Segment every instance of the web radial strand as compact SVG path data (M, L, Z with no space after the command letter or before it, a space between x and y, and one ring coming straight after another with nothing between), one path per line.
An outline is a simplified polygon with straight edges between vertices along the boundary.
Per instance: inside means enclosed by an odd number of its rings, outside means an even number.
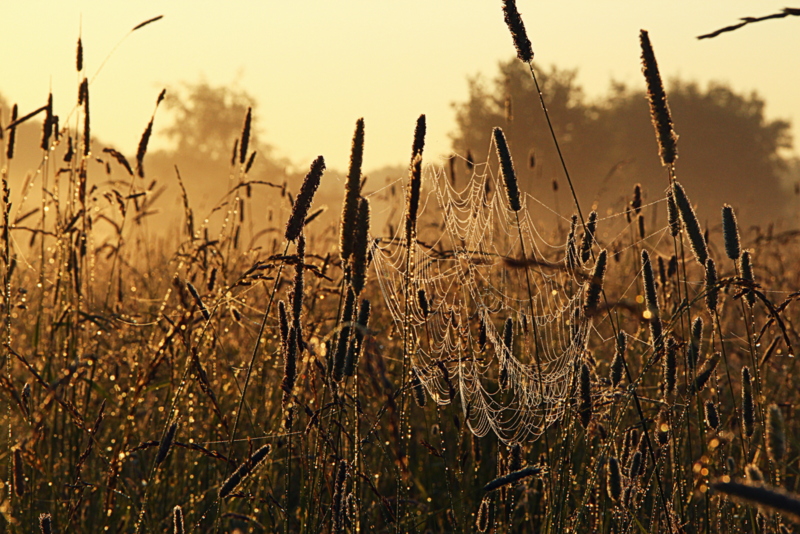
M525 206L518 213L508 209L501 180L486 164L479 164L463 189L454 188L443 169L428 167L425 172L428 196L417 222L418 239L414 245L408 319L405 312L406 251L401 239L380 240L373 251L373 261L386 305L400 332L408 323L413 341L411 361L432 400L439 404L460 403L464 418L472 432L480 436L493 432L505 443L536 440L549 425L563 417L570 395L574 395L577 373L585 348L590 325L583 312L584 280L588 272L579 266L569 268L564 260L565 246L550 244L537 228ZM514 341L510 351L505 348L502 330L507 318L512 320ZM423 290L428 310L427 316L418 297ZM530 274L530 294L525 270ZM534 337L538 337L538 359ZM394 228L403 228L402 220Z

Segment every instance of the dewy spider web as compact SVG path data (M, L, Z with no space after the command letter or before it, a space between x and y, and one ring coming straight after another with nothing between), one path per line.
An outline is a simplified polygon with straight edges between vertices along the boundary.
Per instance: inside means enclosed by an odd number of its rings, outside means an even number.
M587 341L590 322L583 312L584 284L591 266L569 265L564 259L565 246L551 247L538 232L524 204L521 212L510 211L502 182L486 164L477 166L465 189L455 190L442 170L428 167L425 173L438 205L420 212L416 242L413 247L410 306L406 320L405 305L406 250L400 233L390 240L378 240L373 250L373 260L387 307L401 333L408 323L412 340L411 365L432 399L440 405L459 400L468 427L479 437L492 431L505 443L536 440L550 424L561 418L575 390L575 382ZM504 342L504 327L509 318L514 336L509 351ZM529 294L525 268L529 269L531 289Z

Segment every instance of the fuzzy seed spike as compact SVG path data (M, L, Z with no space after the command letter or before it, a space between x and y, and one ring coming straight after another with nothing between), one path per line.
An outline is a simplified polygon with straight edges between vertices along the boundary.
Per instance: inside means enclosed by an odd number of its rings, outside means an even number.
M741 254L740 238L736 216L732 206L725 204L722 209L723 232L726 254L732 260L737 261Z
M370 216L370 206L369 201L365 198L361 198L358 203L356 223L352 239L353 244L352 259L352 278L351 283L356 295L360 294L366 283L369 260L369 238Z
M244 164L247 157L248 150L251 131L252 112L252 108L248 107L242 131L239 155L239 163Z
M672 189L677 207L682 221L688 235L692 251L696 259L701 265L705 265L708 255L706 242L693 208L680 182L674 181Z
M502 128L496 127L493 131L494 140L501 166L501 170L508 198L510 209L516 212L521 211L521 205L520 194L511 154L504 134Z
M352 251L352 237L355 231L359 201L364 145L364 119L360 117L357 121L352 143L349 170L345 187L345 196L341 218L340 237L340 255L343 262L348 260Z
M587 317L591 317L597 312L597 308L600 300L607 264L607 252L604 248L600 253L597 258L591 278L587 283L584 306L584 312Z
M294 241L299 237L303 229L304 223L312 202L315 193L320 183L321 178L325 169L325 162L323 156L318 156L312 163L309 171L294 202L292 212L286 226L285 239L288 241Z
M219 491L219 498L224 499L230 495L265 459L271 448L270 444L266 444L254 452L250 458L240 465L237 469L225 482L221 487Z
M650 106L651 117L656 133L659 145L659 153L663 166L673 165L677 156L677 136L674 131L669 107L656 60L647 30L640 30L640 41L642 52L643 71L647 85L647 95Z
M503 0L503 5L504 19L511 33L518 58L525 63L532 61L534 55L531 43L528 37L521 17L517 9L515 0Z

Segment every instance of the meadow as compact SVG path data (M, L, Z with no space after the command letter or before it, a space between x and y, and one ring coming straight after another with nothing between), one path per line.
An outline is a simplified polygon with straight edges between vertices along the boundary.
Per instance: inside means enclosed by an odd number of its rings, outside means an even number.
M796 360L800 259L796 232L741 232L734 210L719 191L719 219L702 227L691 200L692 185L680 183L679 146L649 35L640 34L644 79L664 174L664 191L631 190L624 210L608 213L576 196L563 225L543 226L532 213L551 208L521 190L502 125L495 128L484 160L457 153L448 166L425 163L425 115L409 131L409 172L388 186L369 191L361 170L368 124L356 119L340 218L329 225L315 208L315 196L326 170L324 155L314 159L301 183L252 180L251 111L232 147L226 194L208 211L195 211L178 170L171 177L182 189L182 224L157 240L145 221L158 205L158 185L146 170L152 118L132 159L112 149L92 151L90 91L79 42L76 59L78 104L68 118L53 116L52 101L26 117L16 108L4 123L2 140L3 232L0 270L3 278L2 463L4 470L0 507L4 532L531 532L793 532L800 517ZM37 169L15 169L16 130L33 119L41 120L41 161ZM517 53L538 86L530 43L512 0L503 7ZM398 206L385 223L370 222L377 206ZM561 160L564 182L570 188L569 160Z

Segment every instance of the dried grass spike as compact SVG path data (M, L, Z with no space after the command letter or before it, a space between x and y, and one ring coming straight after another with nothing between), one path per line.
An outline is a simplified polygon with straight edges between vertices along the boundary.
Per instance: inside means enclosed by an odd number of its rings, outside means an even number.
M13 104L10 120L12 125L8 127L9 131L8 142L6 148L6 156L9 160L13 159L15 150L16 128L14 124L18 117L18 104Z
M713 401L705 401L704 409L705 419L707 426L713 430L718 430L720 422L718 412L716 406Z
M309 172L306 176L300 190L294 203L291 215L286 226L285 239L288 241L294 241L299 237L303 229L303 225L311 205L315 192L319 186L322 175L325 169L325 164L323 156L318 156L311 165Z
M745 434L751 438L754 433L755 423L755 414L753 397L752 382L749 367L745 366L742 369L742 423Z
M280 337L282 344L286 344L288 340L289 331L288 316L286 310L286 303L282 300L278 302L279 318L279 329Z
M677 157L677 136L674 131L671 115L655 56L651 45L648 32L641 29L640 34L640 41L642 52L643 71L647 85L647 95L650 106L651 117L659 143L659 153L663 165L667 166L672 165Z
M634 211L635 214L639 215L641 211L642 203L642 191L641 184L637 183L634 187L634 191L633 198L631 201L631 207Z
M422 176L422 162L421 155L417 154L413 158L410 171L410 177L406 201L405 232L405 244L409 250L416 237L416 228L421 190Z
M361 171L363 161L364 139L364 118L359 118L356 123L356 129L353 137L351 150L349 170L345 187L345 196L341 218L340 237L340 255L343 262L347 261L352 251L352 239L355 229L360 191Z
M713 373L720 358L720 353L717 352L706 360L699 370L692 385L692 391L697 392L702 391Z
M667 194L667 201L668 223L670 230L670 235L675 238L680 232L680 216L672 189L670 189Z
M607 475L606 479L607 483L607 491L610 498L615 502L619 503L622 496L622 478L620 466L618 460L614 457L610 457L608 460L606 465Z
M52 534L52 519L51 514L47 513L43 513L39 515L39 525L41 534Z
M22 458L21 449L17 446L13 451L13 456L12 463L14 479L14 488L15 494L19 497L25 496L26 488L26 483L24 471L24 462Z
M524 24L517 9L515 0L503 0L503 5L504 19L511 33L517 53L518 58L525 63L532 61L534 54L532 50L532 46L525 29Z
M140 140L137 150L136 159L137 169L137 173L140 178L144 178L145 174L143 163L147 150L150 138L152 134L154 118L152 116Z
M742 279L752 284L755 283L752 265L751 251L744 251L741 255L740 262L740 266ZM755 304L756 297L752 290L747 290L744 295L745 302L752 308Z
M245 174L249 173L254 163L257 153L257 151L253 151L250 155L250 156L245 166L245 171L244 169ZM248 184L248 193L250 189Z
M645 301L647 308L652 317L653 316L659 315L659 305L655 282L655 278L649 254L646 250L642 250L641 257L643 277L644 279Z
M427 398L425 393L425 389L422 383L419 375L419 371L415 368L412 369L411 385L414 396L415 401L417 405L421 408L425 407L427 403Z
M412 146L412 155L411 160L413 166L414 159L418 156L421 158L424 149L426 132L426 116L422 113L417 120L414 133L414 138Z
M762 508L778 512L782 515L800 523L800 496L766 484L747 484L733 480L726 476L710 485L714 490L749 504L754 504Z
M780 469L786 452L786 440L784 428L785 427L782 413L777 404L772 404L768 406L766 421L766 437L765 439L767 451L769 457Z
M504 134L502 128L494 127L493 134L495 143L501 166L501 172L504 182L508 198L510 209L516 212L521 211L521 204L519 188L510 151Z
M588 318L596 314L602 290L607 264L607 252L604 248L597 257L593 273L590 279L587 283L584 305L584 313Z
M370 206L369 201L365 198L361 198L358 203L355 230L352 239L353 243L352 264L352 278L351 282L353 289L357 295L361 293L366 283L369 260L369 238L370 216Z
M476 528L478 532L483 533L487 532L490 520L490 499L485 497L481 501L478 511L476 521Z
M593 210L589 215L586 224L581 244L581 262L585 264L590 259L592 246L595 241L595 236L597 221L597 212Z
M84 157L88 157L90 153L90 144L91 139L90 122L89 88L88 78L84 78L79 90L79 104L83 104L84 110L83 146L83 153Z
M204 304L197 290L192 283L187 281L186 285L190 293L194 299L202 314L205 320L208 321L210 318L210 314L208 310Z
M48 151L50 147L50 138L53 131L54 124L53 109L53 97L52 93L49 93L46 108L46 113L42 127L42 137L41 146L42 150Z
M155 464L158 465L164 461L169 453L175 437L179 422L175 421L169 427L165 435L160 442L158 452L155 460Z
M425 290L423 288L419 288L417 294L417 298L419 307L421 312L422 312L423 318L427 319L429 317L430 313L429 301L428 301Z
M707 245L695 213L693 208L682 186L678 181L674 181L672 189L677 207L683 224L686 229L694 256L701 265L705 265L708 258Z
M76 58L76 68L77 72L81 72L83 69L83 60L84 58L82 40L79 36L77 43Z
M741 254L740 238L736 216L732 207L726 204L722 207L723 233L726 253L729 258L735 261L738 260Z
M520 470L512 472L506 475L496 478L484 486L483 490L487 492L492 491L507 486L527 477L541 473L541 468L534 466L530 466Z
M252 456L242 464L238 468L224 483L219 490L219 498L224 499L230 495L265 459L271 448L270 444L266 444L254 452Z
M173 523L174 527L173 534L185 534L184 519L182 509L178 504L173 509Z
M705 302L710 314L713 316L717 313L719 288L717 284L718 283L717 272L714 260L712 258L708 258L705 271Z
M247 157L251 132L252 112L252 108L248 107L242 130L241 140L239 154L239 163L244 164Z
M628 479L632 481L640 476L644 472L643 465L643 456L641 450L636 450L631 457L631 459L628 468Z

